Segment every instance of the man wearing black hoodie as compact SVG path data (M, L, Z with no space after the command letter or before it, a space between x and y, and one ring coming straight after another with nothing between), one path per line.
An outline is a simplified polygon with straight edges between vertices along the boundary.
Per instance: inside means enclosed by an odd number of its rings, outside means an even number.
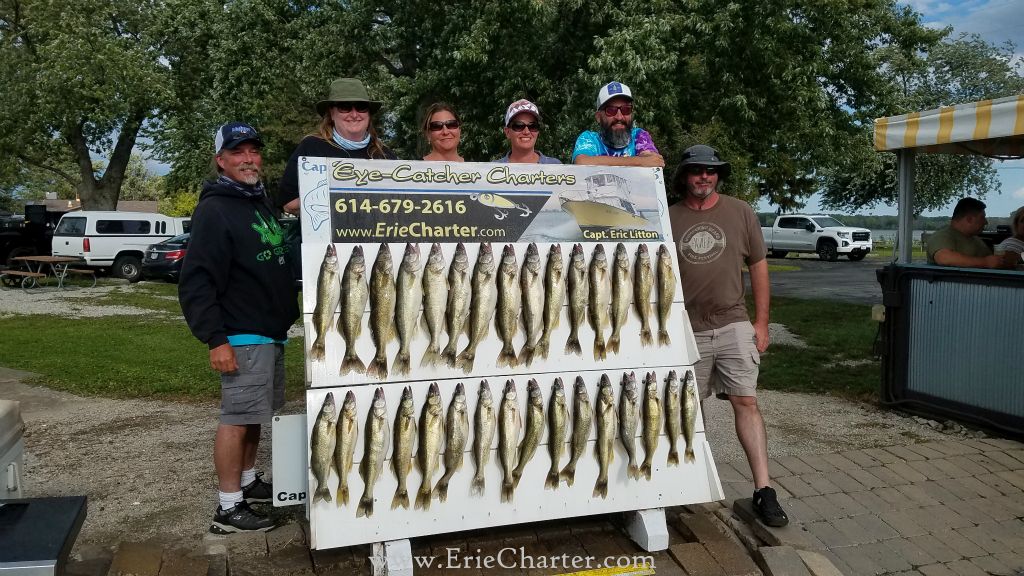
M262 139L253 127L238 122L226 124L218 129L215 140L215 161L219 175L218 180L205 183L192 219L191 239L179 282L179 301L192 334L209 347L210 366L221 374L222 406L214 447L214 462L218 477L220 502L209 531L221 534L245 531L266 531L275 527L274 521L249 507L250 502L271 502L273 488L256 474L255 463L261 428L284 403L284 346L289 328L300 315L284 233L273 212L260 179Z

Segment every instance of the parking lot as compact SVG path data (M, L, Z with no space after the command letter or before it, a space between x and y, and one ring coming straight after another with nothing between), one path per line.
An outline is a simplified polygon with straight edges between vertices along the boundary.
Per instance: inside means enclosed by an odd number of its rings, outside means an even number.
M885 266L888 262L869 258L859 262L853 262L843 259L833 262L820 261L816 258L791 256L784 259L768 258L769 265L784 266L797 266L800 270L770 272L771 296L836 300L867 305L881 303L881 289L876 277L876 271Z

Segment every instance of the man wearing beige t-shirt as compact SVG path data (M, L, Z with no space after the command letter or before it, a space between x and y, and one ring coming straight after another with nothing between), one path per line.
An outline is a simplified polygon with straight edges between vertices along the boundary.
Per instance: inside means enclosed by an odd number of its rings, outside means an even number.
M718 194L719 184L730 174L730 165L720 159L717 151L705 145L695 145L686 150L674 176L673 185L683 198L668 210L679 258L684 300L701 357L694 367L702 401L714 392L719 399L728 399L734 411L736 431L754 478L754 509L765 524L778 527L788 524L788 518L778 502L775 490L770 486L765 425L756 400L756 387L761 353L768 348L769 283L765 249L759 221L750 206L741 200ZM755 319L751 324L745 306L742 267L748 266L755 308Z

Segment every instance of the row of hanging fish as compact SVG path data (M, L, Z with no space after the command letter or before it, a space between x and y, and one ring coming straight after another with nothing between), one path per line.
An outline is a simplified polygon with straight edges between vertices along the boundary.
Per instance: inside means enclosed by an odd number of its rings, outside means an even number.
M564 347L565 354L583 355L578 331L585 319L594 332L593 355L596 361L618 353L631 306L640 318L639 340L643 346L653 346L652 316L656 316L659 346L669 346L668 322L676 285L671 254L664 244L659 247L653 266L647 244L639 244L632 265L625 245L619 242L610 262L602 245L596 245L588 266L581 243L573 246L566 269L560 245L552 244L544 265L535 243L529 244L521 268L512 244L507 245L497 261L489 243L482 243L472 271L465 246L460 242L448 267L439 244L433 244L425 265L421 264L419 244L408 243L395 277L391 251L382 245L368 275L362 246L355 246L342 272L333 243L328 245L318 276L315 307L312 320L316 336L309 355L313 361L324 361L327 335L334 325L335 311L341 310L336 326L346 346L339 374L358 372L383 380L388 377L387 346L396 335L400 346L390 370L397 375L410 374L410 344L416 334L421 315L429 340L420 366L445 365L471 373L479 344L489 335L492 316L502 347L495 363L499 367L530 366L536 358L548 358L553 330L558 326L566 298L570 331ZM355 344L363 329L363 315L369 301L368 327L376 351L368 366L358 357ZM517 353L512 343L521 329L525 332L525 342ZM459 336L467 333L469 342L459 351ZM656 292L656 305L651 304L651 292ZM442 348L442 333L447 333L447 343Z
M582 376L575 379L571 413L561 377L554 380L546 414L540 386L535 379L528 380L526 415L520 414L515 382L508 379L497 407L486 379L480 383L472 430L472 451L475 467L469 494L481 496L486 488L484 472L491 454L494 435L498 435L497 457L502 471L501 502L511 502L527 465L535 456L547 426L550 467L545 480L545 489L557 489L562 481L573 487L577 463L586 452L592 425L597 427L595 450L600 468L592 496L606 498L616 435L627 453L627 477L651 480L655 453L663 428L670 444L666 465L679 465L678 440L681 435L685 441L684 462L694 462L693 439L699 401L692 372L687 371L681 383L675 371L668 372L663 393L654 372L647 372L640 389L634 372L623 374L619 404L615 406L611 380L603 374L593 404ZM429 509L432 500L447 501L449 480L461 469L471 432L464 385L458 383L445 415L437 383L432 383L421 408L417 425L412 387L405 386L393 426L389 426L383 388L377 388L364 425L364 453L358 469L365 488L356 508L356 517L373 515L375 486L382 475L387 451L393 447L390 463L398 484L390 508L410 508L410 497L407 479L415 461L421 476L420 486L415 487L414 509ZM312 429L310 466L316 482L311 503L333 500L328 483L332 469L339 479L335 497L338 506L349 505L349 476L358 435L355 394L349 390L338 413L332 392L327 394ZM642 462L635 443L639 427L644 451ZM445 472L432 483L442 461Z

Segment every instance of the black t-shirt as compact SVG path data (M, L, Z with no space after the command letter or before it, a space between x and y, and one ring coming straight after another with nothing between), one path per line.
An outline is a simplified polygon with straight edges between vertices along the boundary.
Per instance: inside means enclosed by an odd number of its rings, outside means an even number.
M298 159L305 156L337 158L370 159L370 147L351 151L343 149L332 142L326 141L320 137L311 135L304 138L298 145L289 159L282 178L279 184L278 205L280 207L298 198ZM399 159L389 148L383 147L384 159L395 160Z

